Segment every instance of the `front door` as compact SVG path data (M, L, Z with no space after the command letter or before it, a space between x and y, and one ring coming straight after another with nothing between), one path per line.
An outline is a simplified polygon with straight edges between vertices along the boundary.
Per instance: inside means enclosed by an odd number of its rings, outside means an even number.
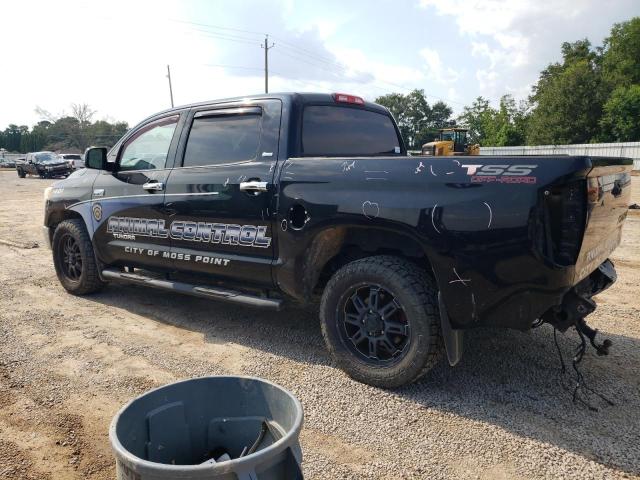
M165 190L178 142L180 114L174 114L144 124L129 134L117 151L116 163L114 172L102 171L94 182L92 200L92 213L94 225L94 245L99 259L106 264L117 264L136 267L171 268L168 218L164 209Z
M280 100L265 100L246 104L193 109L189 114L176 159L176 165L169 178L165 200L166 211L172 216L170 235L175 269L187 272L207 275L212 278L225 277L258 286L270 286L274 244L271 219L275 218L273 181L278 150L281 108Z

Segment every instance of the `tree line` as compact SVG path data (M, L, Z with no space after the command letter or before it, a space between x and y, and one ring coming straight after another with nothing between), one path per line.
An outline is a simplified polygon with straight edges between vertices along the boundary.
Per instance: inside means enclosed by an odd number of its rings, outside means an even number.
M77 151L82 152L91 145L97 145L111 147L128 129L128 124L124 122L110 122L106 120L92 121L96 112L85 104L71 104L71 114L55 116L43 109L38 107L35 112L43 119L31 128L25 125L10 124L4 131L0 131L0 147L10 152L23 153L46 150L55 151Z
M405 143L409 149L419 150L422 144L434 139L438 129L456 123L469 128L469 140L488 146L498 146L640 141L640 16L614 26L601 47L593 47L588 39L562 43L562 60L548 65L541 73L528 98L517 103L511 94L502 96L497 107L493 107L488 99L480 96L470 105L464 107L462 112L456 119L452 118L453 110L441 100L430 106L423 90L415 90L406 95L395 93L376 98L376 102L388 107L396 118Z

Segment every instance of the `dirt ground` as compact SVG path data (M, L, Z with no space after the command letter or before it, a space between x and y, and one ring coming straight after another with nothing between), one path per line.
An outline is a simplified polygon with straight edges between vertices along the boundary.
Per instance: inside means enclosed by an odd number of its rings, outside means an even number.
M153 387L187 377L221 374L258 375L285 386L301 400L306 413L302 436L305 478L463 478L467 479L554 478L640 478L640 210L629 210L622 246L613 255L619 277L614 287L598 297L599 306L589 322L614 342L609 357L597 357L591 349L581 367L589 385L613 401L612 407L593 394L589 399L600 411L593 412L571 402L571 394L560 387L559 364L551 327L545 326L531 332L473 331L465 337L465 357L457 367L439 366L418 384L390 392L355 383L332 365L323 347L316 312L290 308L282 313L269 313L145 289L112 285L99 294L80 298L66 294L56 279L49 251L41 245L42 190L54 181L33 178L19 179L14 172L0 172L0 479L113 479L116 472L107 434L110 421L122 404ZM558 336L566 359L578 341L575 332ZM634 177L633 202L640 203L640 177ZM35 241L41 247L23 249Z

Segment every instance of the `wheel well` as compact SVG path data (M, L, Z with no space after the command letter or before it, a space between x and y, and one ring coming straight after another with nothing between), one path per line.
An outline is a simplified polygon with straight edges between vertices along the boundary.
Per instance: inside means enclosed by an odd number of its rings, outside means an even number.
M433 271L429 260L419 242L410 236L401 233L380 229L342 228L339 237L341 241L332 243L328 249L331 253L329 258L321 265L316 265L317 278L314 287L315 292L321 291L334 273L343 266L355 260L367 257L382 255L392 255L407 259L425 271L433 277Z
M83 217L79 213L72 210L65 210L60 211L52 212L49 217L47 223L51 230L54 231L58 224L65 220L72 219L80 219L84 221Z

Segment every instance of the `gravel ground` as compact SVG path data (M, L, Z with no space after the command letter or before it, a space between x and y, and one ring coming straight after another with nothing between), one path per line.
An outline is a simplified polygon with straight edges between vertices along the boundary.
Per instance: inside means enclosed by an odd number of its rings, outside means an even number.
M600 409L595 413L571 402L570 394L560 386L559 363L551 329L546 326L531 332L473 331L466 336L466 350L462 363L453 369L441 364L420 383L393 392L356 383L332 366L323 346L316 311L289 309L279 315L135 287L110 286L99 294L82 298L67 295L56 280L49 252L44 248L25 248L40 240L43 188L53 182L34 178L19 179L14 172L0 172L0 435L0 479L112 479L115 471L107 434L110 419L124 402L150 388L186 377L217 374L260 375L293 391L305 408L305 423L301 437L306 479L391 478L533 479L640 478L640 335L638 286L640 282L640 211L630 211L622 245L614 254L620 279L613 289L599 296L599 307L589 322L614 342L610 357L596 357L591 349L581 365L588 384L614 401L613 407L591 394L590 401ZM568 358L577 340L575 332L559 336L560 348ZM640 203L640 178L634 177L634 202Z

